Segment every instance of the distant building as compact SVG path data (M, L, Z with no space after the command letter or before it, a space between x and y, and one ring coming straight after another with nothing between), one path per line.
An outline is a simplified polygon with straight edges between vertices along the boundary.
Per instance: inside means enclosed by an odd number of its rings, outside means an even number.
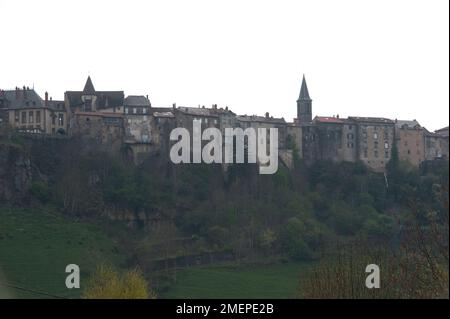
M398 155L400 161L404 161L409 163L413 166L418 168L422 163L425 159L425 141L424 136L425 132L422 126L415 120L408 121L406 120L395 120L395 129L396 143Z
M201 132L208 128L218 128L222 133L222 146L225 147L225 128L277 129L279 157L286 166L292 167L295 154L308 165L320 160L339 162L353 162L360 161L375 171L383 172L392 155L392 150L395 142L400 161L408 162L414 167L419 167L425 162L449 159L449 126L430 133L415 120L395 120L379 117L361 117L357 116L342 118L337 115L312 117L312 103L305 77L303 75L296 105L297 116L292 123L287 123L284 118L276 118L267 113L263 116L257 115L237 115L227 107L221 109L215 103L210 107L201 106L195 107L176 106L168 107L153 107L147 95L130 95L124 98L124 91L96 91L89 76L82 91L65 91L64 101L56 101L49 98L46 92L44 100L32 89L0 90L0 124L8 123L11 127L24 132L79 137L90 141L95 148L100 144L112 150L126 150L135 163L140 163L150 154L168 156L170 147L176 142L170 140L170 132L178 126L187 129L192 136L194 122L200 123ZM271 146L268 139L266 146ZM204 141L202 146L209 141Z
M434 160L446 159L447 161L449 158L449 138L448 131L449 133L448 127L438 130L433 133L426 130L424 134L425 140L425 160L429 161Z
M395 130L394 121L386 118L364 117L349 117L350 120L356 124L357 148L357 158L375 171L384 171L386 165L389 161L391 157L392 147L394 142Z
M22 132L52 135L65 135L67 131L67 113L63 101L50 100L46 91L44 100L37 94L35 90L27 87L19 88L17 87L13 90L0 90L0 105L3 111L3 121L8 123L13 128Z
M65 106L69 113L69 126L68 128L70 136L75 136L82 137L99 144L103 144L109 148L114 150L118 150L123 142L124 132L124 113L123 109L124 101L124 95L123 91L96 91L90 77L88 78L85 85L83 91L65 91Z

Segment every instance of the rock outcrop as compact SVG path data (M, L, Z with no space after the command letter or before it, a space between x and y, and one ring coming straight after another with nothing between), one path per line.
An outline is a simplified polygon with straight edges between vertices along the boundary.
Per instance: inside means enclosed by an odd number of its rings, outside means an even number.
M9 201L25 197L31 185L32 175L31 161L29 156L19 145L5 143L5 144L0 143L0 201Z

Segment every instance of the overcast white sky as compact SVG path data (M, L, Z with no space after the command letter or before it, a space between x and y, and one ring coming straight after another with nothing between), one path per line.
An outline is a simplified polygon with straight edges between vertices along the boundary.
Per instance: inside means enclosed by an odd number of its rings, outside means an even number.
M81 90L89 73L97 90L124 90L126 94L149 94L153 106L170 106L173 102L186 106L210 105L229 106L238 114L263 114L267 112L290 121L296 116L296 102L299 92L301 76L305 73L313 105L313 115L376 116L403 119L416 119L432 131L449 124L449 0L344 0L272 1L226 0L152 1L42 0L38 1L0 0L0 88L7 89L32 84L42 97L47 89L54 99L62 99L65 90Z

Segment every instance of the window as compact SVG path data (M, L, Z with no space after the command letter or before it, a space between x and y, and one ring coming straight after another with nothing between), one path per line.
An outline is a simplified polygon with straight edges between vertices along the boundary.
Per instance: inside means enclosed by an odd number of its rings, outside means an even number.
M373 136L375 140L378 139L378 134L376 133L375 132Z
M389 152L387 151L385 151L385 158L389 158Z
M368 153L367 149L364 149L364 157L367 158L368 157Z
M29 121L27 122L32 123L34 122L33 117L33 111L29 111Z
M19 120L19 112L17 109L15 112L15 116L14 114L15 118L15 122L17 122L18 124Z
M87 111L88 112L92 110L92 100L90 99L86 99L84 103L85 111Z
M143 114L147 114L147 108L143 108Z
M133 108L133 114L136 114L137 113L137 109L135 108Z
M127 106L125 109L125 114L128 114L129 113L129 109Z
M41 112L40 111L36 111L36 123L40 123L41 121Z
M378 148L378 142L374 142L374 148Z
M348 129L351 130L352 130L352 125L348 125Z
M64 124L64 115L61 113L59 113L58 116L58 124L59 126L63 126Z
M375 149L374 154L375 158L378 158L378 151L376 150Z
M53 114L52 117L52 125L55 125L56 123L56 115Z
M384 143L384 148L387 149L389 148L389 143L387 142Z

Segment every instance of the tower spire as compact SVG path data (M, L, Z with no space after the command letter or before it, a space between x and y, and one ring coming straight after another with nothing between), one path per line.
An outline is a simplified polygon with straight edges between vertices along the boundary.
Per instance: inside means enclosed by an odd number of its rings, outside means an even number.
M303 74L302 82L301 87L299 98L299 100L311 100L308 90L305 78L305 75Z
M91 79L89 75L86 82L86 83L84 87L83 92L84 94L89 95L95 94L95 90Z
M297 101L297 119L300 124L310 123L312 120L312 101L310 97L306 82L305 76L303 73L303 75L300 92L299 97Z

